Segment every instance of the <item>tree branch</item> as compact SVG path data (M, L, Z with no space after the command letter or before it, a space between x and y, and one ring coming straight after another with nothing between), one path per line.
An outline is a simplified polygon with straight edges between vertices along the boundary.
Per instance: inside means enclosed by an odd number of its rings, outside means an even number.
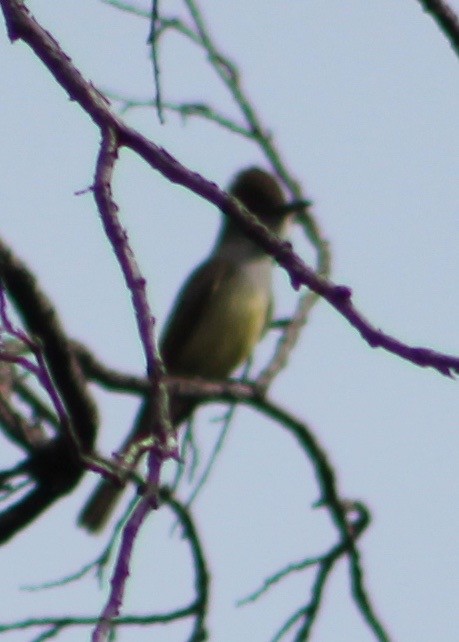
M64 53L58 44L33 18L20 0L0 0L11 40L21 38L31 46L57 80L66 90L72 99L78 102L81 106L102 129L110 128L117 134L120 145L125 145L137 153L149 164L172 182L180 184L206 199L231 218L287 271L294 289L304 285L323 298L343 316L372 348L380 347L420 367L431 367L447 377L459 372L459 358L429 349L407 345L373 326L353 304L351 298L352 292L349 287L334 284L317 274L294 253L289 243L280 240L262 225L236 201L214 184L196 173L189 170L165 150L126 125L120 118L111 111L107 100L92 84L86 81Z
M449 40L452 47L458 56L459 54L459 19L450 6L443 0L418 0L421 5L427 13L429 13Z

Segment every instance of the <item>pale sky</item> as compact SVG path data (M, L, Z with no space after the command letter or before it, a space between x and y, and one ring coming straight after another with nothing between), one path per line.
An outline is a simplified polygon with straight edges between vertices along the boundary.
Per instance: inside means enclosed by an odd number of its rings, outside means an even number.
M201 6L220 48L242 69L243 83L293 175L302 182L333 253L333 281L351 286L356 304L375 325L409 343L459 355L458 325L459 103L458 62L447 41L416 0L284 1L203 0ZM326 302L319 303L288 366L275 383L269 395L311 426L336 468L341 496L364 501L372 511L374 522L359 542L368 586L376 610L395 642L457 641L459 556L458 537L459 383L369 347ZM1 153L0 158L1 234L35 270L73 336L87 343L106 363L142 375L144 366L129 298L106 240L91 195L73 195L91 185L99 139L98 130L23 43L10 44L2 26L0 36ZM312 469L287 433L254 412L239 409L224 453L196 505L197 521L215 574L209 623L211 640L267 642L292 612L307 601L313 574L295 575L256 603L236 610L233 603L259 586L265 577L293 561L326 552L337 538L325 510L312 510L318 492ZM167 181L125 150L116 169L115 196L133 248L148 281L151 306L161 325L184 276L210 250L219 221L212 206ZM73 572L97 555L106 538L91 538L75 526L76 515L96 480L90 473L75 493L62 500L1 551L2 584L0 624L33 615L97 615L106 600L109 575L101 590L92 576L64 589L25 594L18 587L49 581ZM27 3L41 24L54 35L85 76L100 88L144 99L153 95L152 72L147 49L148 21L112 9L97 0L35 0ZM149 519L137 543L124 613L154 613L187 603L192 595L186 550L177 533L170 538L170 517L163 511ZM224 186L238 169L255 163L269 167L255 146L194 118L185 124L172 115L162 127L151 108L129 112L125 119L188 166ZM208 101L230 116L237 113L194 48L170 34L160 52L164 98L173 101ZM350 596L347 562L342 561L334 572L312 640L316 642L369 642L375 639L358 614ZM127 431L134 405L130 400L98 394L103 418L99 446L108 456ZM118 641L182 641L188 628L182 624L174 628L119 629ZM207 422L221 411L213 406L198 416L198 438L207 453L217 434L217 425ZM277 270L278 315L287 313L293 301L286 276ZM71 629L58 635L59 642L89 640L89 629ZM294 247L309 262L312 252L297 233ZM7 642L33 640L33 631L4 635ZM0 467L14 463L15 451L2 446ZM159 3L171 15L182 3ZM268 353L267 345L257 352L259 366ZM459 11L459 0L449 1Z

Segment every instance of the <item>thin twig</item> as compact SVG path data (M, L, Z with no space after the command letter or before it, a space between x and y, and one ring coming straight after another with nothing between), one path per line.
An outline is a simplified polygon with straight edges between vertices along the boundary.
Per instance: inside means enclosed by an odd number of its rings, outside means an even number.
M160 23L159 12L159 0L152 0L152 4L150 24L150 31L147 42L150 44L151 50L151 55L153 67L153 71L155 91L155 97L154 101L159 120L161 124L164 124L163 106L162 102L160 78L160 70L158 58L158 43L157 31Z

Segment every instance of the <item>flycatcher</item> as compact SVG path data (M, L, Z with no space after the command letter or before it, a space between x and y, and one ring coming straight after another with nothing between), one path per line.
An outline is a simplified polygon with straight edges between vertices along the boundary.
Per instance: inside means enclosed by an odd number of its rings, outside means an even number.
M165 328L160 344L160 350L168 375L222 380L249 358L255 346L262 336L270 320L272 305L272 284L273 260L228 217L224 215L221 231L210 256L192 273L179 292ZM285 235L289 216L283 209L286 201L279 185L273 176L258 168L249 168L239 173L228 190L268 228L280 236ZM96 532L104 526L123 488L103 478L80 515L79 523L90 531ZM189 416L197 404L196 400L170 395L170 414L173 425L177 426ZM121 448L121 452L142 434L141 421L136 421L137 428Z

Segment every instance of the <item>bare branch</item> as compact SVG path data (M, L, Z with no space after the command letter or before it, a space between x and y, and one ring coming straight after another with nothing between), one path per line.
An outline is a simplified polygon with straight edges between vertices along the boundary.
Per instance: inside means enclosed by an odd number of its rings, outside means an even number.
M182 529L184 538L189 544L195 578L195 597L189 605L164 614L152 614L118 617L111 623L117 626L165 624L194 616L194 626L189 640L195 642L206 639L205 622L208 608L210 577L202 544L197 528L191 513L174 495L168 487L162 487L159 491L158 496L162 504L170 508ZM0 624L0 633L12 631L46 627L46 631L57 632L65 628L80 626L91 626L99 624L99 618L95 616L69 616L62 617L53 617L33 618L9 624ZM69 577L54 582L50 582L41 587L28 587L28 590L57 587L83 576L95 563L93 562ZM111 551L107 549L104 553L106 557Z
M152 0L152 6L150 20L150 33L147 41L151 47L151 54L153 69L155 92L155 103L156 109L160 123L164 124L163 106L160 79L160 69L158 59L158 45L156 34L159 28L160 22L158 5L160 0Z
M83 452L91 451L97 428L97 411L74 353L70 342L61 326L57 313L48 298L39 288L35 278L25 264L17 258L6 244L0 240L0 277L25 326L37 345L36 350L37 359L44 360L35 367L44 377L49 367L50 378L45 382L48 390L57 395L55 399L62 400L63 406L59 414L58 436L44 444L40 444L30 452L29 457L10 474L26 474L36 481L36 486L24 497L0 514L0 543L5 542L28 524L57 499L72 490L78 482L84 470L80 457Z
M450 42L457 55L459 55L459 18L445 0L418 0L425 11L431 15Z
M111 591L105 607L102 612L100 619L93 632L92 642L104 642L109 639L114 620L119 614L123 600L126 583L129 576L129 568L135 540L138 532L151 510L158 508L158 500L159 478L163 461L164 461L163 449L159 452L153 448L149 451L149 465L146 491L130 516L123 530L117 560L111 582Z
M245 232L249 235L287 271L295 288L305 285L311 290L325 299L356 329L371 347L380 347L421 367L430 367L447 376L459 372L459 358L426 348L409 346L373 326L352 304L350 288L334 284L318 275L293 252L289 243L279 240L218 186L186 168L167 152L126 125L119 117L112 113L105 98L91 84L84 80L54 39L39 26L19 0L0 0L7 22L10 38L23 38L36 52L60 83L102 129L110 128L117 134L119 145L124 145L135 151L148 163L171 181L182 185L205 198L238 223Z
M0 277L31 335L38 338L55 385L64 403L74 429L83 448L91 449L97 427L97 414L96 407L90 395L69 341L61 325L56 311L47 296L40 289L32 272L12 251L4 242L0 239Z

